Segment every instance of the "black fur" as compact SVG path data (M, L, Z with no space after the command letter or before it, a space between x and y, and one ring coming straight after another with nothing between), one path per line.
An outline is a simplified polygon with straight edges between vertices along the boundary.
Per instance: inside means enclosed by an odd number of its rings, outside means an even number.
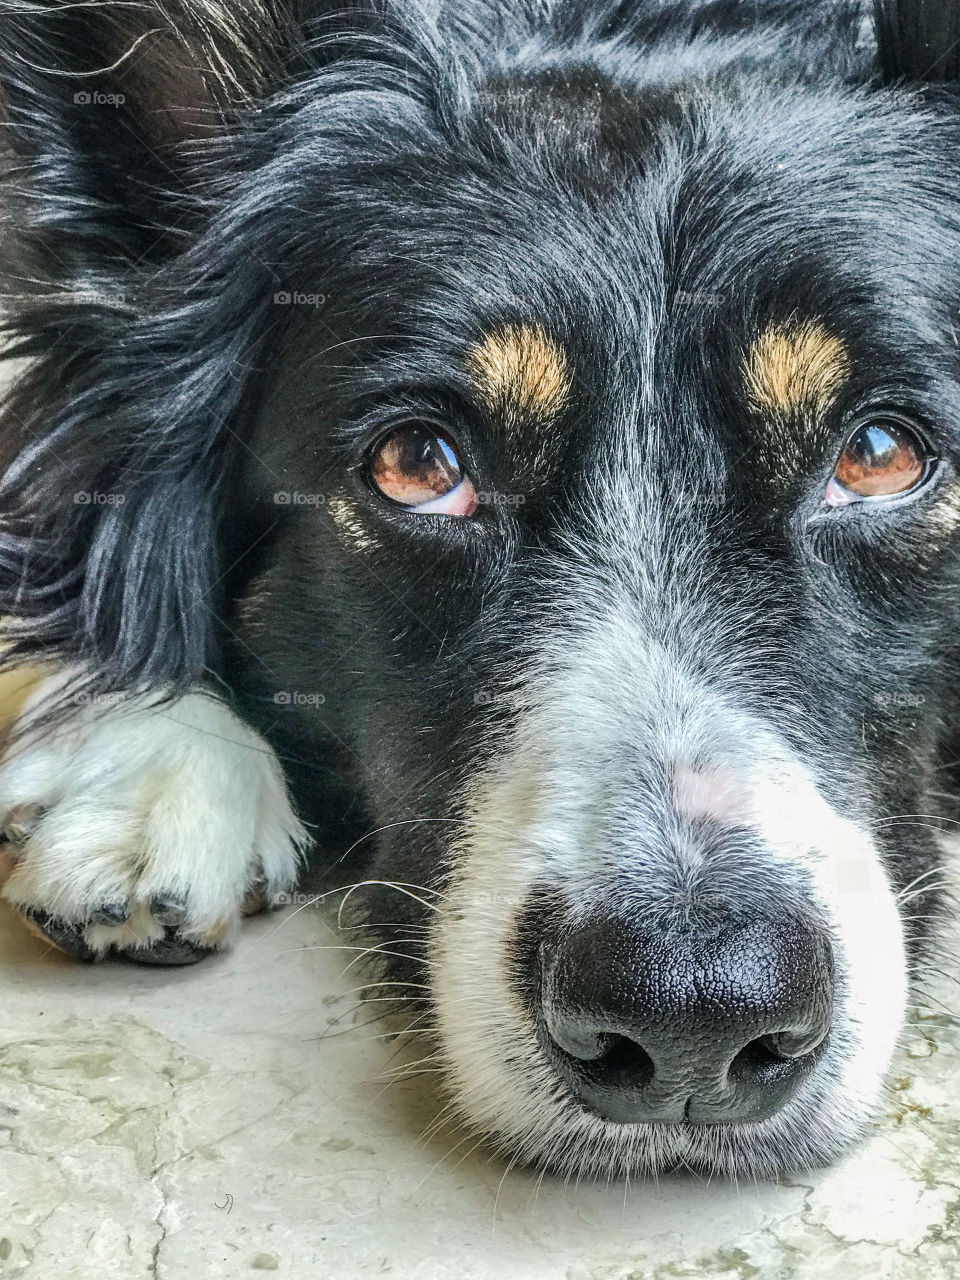
M875 14L878 45L878 69L883 80L889 83L902 80L920 85L941 84L956 87L960 80L960 9L955 5L936 0L916 0L912 3L883 0L875 0Z

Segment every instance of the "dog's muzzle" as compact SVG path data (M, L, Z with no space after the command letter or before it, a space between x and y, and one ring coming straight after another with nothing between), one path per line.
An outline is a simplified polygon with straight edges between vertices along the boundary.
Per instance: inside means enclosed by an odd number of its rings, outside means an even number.
M662 931L609 917L549 928L535 949L537 988L535 1007L539 1038L557 1073L577 1100L592 1113L612 1122L725 1124L761 1121L779 1111L814 1067L824 1048L830 1031L834 984L832 951L826 935L797 920L754 919L698 929Z

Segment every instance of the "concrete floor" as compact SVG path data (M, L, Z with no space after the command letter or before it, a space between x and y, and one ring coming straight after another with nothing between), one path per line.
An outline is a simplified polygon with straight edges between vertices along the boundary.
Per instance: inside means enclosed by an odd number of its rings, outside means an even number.
M161 971L111 964L91 968L70 964L25 932L10 913L0 913L0 1280L208 1279L274 1272L299 1280L393 1276L408 1280L626 1280L859 1277L922 1280L960 1275L960 1028L948 1014L924 1012L910 1030L893 1078L887 1117L872 1139L839 1168L760 1186L673 1180L658 1185L565 1187L558 1180L512 1171L454 1135L423 1143L419 1137L439 1107L431 1076L390 1084L388 1071L404 1057L355 1004L359 978L321 915L312 908L250 922L235 953L188 970ZM957 986L948 982L937 997L955 1009Z

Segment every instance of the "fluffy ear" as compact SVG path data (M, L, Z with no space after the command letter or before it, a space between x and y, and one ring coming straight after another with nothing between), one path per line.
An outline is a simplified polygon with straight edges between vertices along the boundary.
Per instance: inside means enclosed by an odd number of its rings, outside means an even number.
M259 536L236 510L235 481L268 333L278 325L274 294L285 286L271 264L303 230L287 221L302 189L301 114L309 118L309 162L324 193L368 151L395 147L401 103L411 103L419 68L430 67L429 30L418 0L0 0L0 195L4 214L0 237L0 341L29 364L0 408L0 613L8 646L0 665L40 654L77 663L94 689L190 686L218 668L224 583ZM432 87L423 71L419 105L407 113L419 123Z
M879 72L886 83L901 82L960 85L960 0L874 0Z
M224 483L230 472L246 385L238 372L255 365L259 318L276 282L252 252L241 263L230 236L212 230L224 210L213 191L237 187L245 163L230 144L231 127L242 136L241 115L282 85L295 51L294 14L280 0L0 0L0 195L3 205L0 258L5 355L28 357L29 364L0 411L0 446L7 465L0 487L0 616L10 620L15 642L5 661L38 652L84 664L101 687L192 684L216 661Z
M217 134L230 114L257 100L281 74L282 46L289 23L271 0L104 0L80 4L64 0L0 0L0 106L3 110L3 143L16 168L46 205L43 234L49 249L70 254L74 241L84 244L94 227L110 237L110 248L152 255L164 240L158 234L172 202L181 206L169 218L181 225L190 144Z

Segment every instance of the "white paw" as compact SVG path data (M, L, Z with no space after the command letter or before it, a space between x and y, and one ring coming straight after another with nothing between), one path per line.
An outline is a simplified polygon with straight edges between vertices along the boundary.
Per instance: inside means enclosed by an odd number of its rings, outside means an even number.
M10 842L1 848L9 875L1 895L50 941L79 958L94 959L114 950L151 964L187 963L229 943L243 914L264 908L295 885L306 834L291 807L279 763L270 746L217 699L197 693L166 704L151 700L120 700L108 708L82 707L68 723L15 742L0 763L0 824ZM24 714L65 677L50 678L32 695Z

